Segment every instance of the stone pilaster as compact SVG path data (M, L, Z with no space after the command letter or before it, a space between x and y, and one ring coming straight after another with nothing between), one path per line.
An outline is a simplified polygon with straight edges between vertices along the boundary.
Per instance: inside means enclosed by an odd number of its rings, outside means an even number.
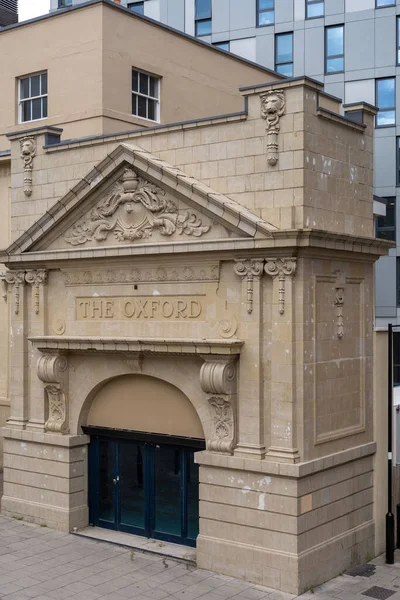
M6 272L5 277L7 288L7 299L9 307L10 337L10 362L11 366L10 381L10 416L7 422L8 426L15 428L24 428L28 417L27 412L27 403L26 384L27 372L26 317L25 284L25 271L16 270Z
M271 384L270 417L271 444L266 455L266 459L294 463L300 460L296 439L296 385L295 374L296 370L295 349L294 281L297 263L295 258L272 258L266 260L264 269L266 274L272 277L273 281L272 326L271 342L272 346L271 367Z
M42 268L37 270L30 270L26 272L25 279L26 283L30 285L31 289L31 295L29 307L30 327L30 335L35 336L46 335L45 327L46 319L45 320L47 302L46 295L48 272ZM43 386L38 378L36 368L40 356L40 352L36 348L32 347L28 360L29 360L30 398L29 411L29 421L26 428L38 431L44 431L46 418Z
M238 442L235 451L235 455L252 456L259 458L265 456L264 429L264 401L262 347L262 310L261 291L264 260L257 258L237 260L234 266L234 271L242 280L242 288L241 317L243 332L242 336L245 341L240 363L240 372L238 396L239 400L238 408L239 418Z

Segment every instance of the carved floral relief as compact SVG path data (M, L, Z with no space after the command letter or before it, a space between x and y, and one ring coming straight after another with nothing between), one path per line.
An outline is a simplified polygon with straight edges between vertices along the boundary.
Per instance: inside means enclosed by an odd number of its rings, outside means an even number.
M65 235L65 240L73 246L82 245L89 241L105 242L111 234L117 242L130 242L151 237L155 232L168 237L175 233L198 237L210 231L211 225L203 225L202 221L195 212L185 211L179 211L175 203L165 196L165 192L157 186L142 179L131 169L125 169L123 176L114 186L111 192L102 199L92 210L89 216L78 221Z

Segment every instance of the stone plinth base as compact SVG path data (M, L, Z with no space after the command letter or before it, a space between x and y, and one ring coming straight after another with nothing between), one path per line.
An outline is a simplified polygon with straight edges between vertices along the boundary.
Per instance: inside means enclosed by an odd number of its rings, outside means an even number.
M368 444L326 458L298 464L282 464L220 456L206 452L196 455L200 466L200 534L197 541L197 563L199 567L242 578L248 581L294 594L299 594L335 576L351 567L366 561L368 555L374 555L373 486L373 462L374 444Z
M3 496L1 500L1 510L4 515L22 517L28 521L46 525L52 528L64 531L71 531L74 527L81 528L88 525L87 483L87 452L88 436L68 436L11 429L7 427L3 429L4 445L4 469Z

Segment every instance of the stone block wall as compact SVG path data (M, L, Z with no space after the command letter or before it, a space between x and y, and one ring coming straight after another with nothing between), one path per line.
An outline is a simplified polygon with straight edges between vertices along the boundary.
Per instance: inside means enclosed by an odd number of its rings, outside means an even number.
M52 528L69 532L75 527L85 526L88 521L87 490L87 445L90 439L85 436L67 437L7 429L5 433L4 446L4 494L2 498L2 512L9 516L22 516L25 520L47 525Z
M350 565L365 562L368 556L374 554L373 489L373 471L372 456L374 443L315 463L272 467L264 462L215 457L207 453L197 454L197 460L200 465L200 534L197 545L197 559L200 566L288 592L297 594L340 573Z
M44 134L37 137L38 150L34 161L32 201L23 196L23 173L18 145L13 143L12 166L12 234L13 240L77 183L101 160L122 142L134 144L182 170L221 194L225 194L280 229L311 228L365 236L373 235L372 187L372 140L373 112L364 109L365 127L351 122L334 113L319 107L322 85L307 79L293 82L247 89L242 92L248 97L248 114L202 121L120 135L77 141L44 149ZM275 167L267 163L267 140L266 123L260 113L260 94L276 89L284 89L286 103L285 112L280 119L280 131L278 136L279 160Z

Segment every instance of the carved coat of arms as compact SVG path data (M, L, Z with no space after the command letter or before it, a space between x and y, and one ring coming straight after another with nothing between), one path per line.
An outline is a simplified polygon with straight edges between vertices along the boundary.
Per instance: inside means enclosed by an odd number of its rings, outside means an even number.
M157 186L142 179L131 169L126 169L120 181L116 183L111 192L92 209L89 216L79 221L66 233L65 240L72 245L81 245L93 240L100 242L106 240L112 232L117 241L124 242L131 242L137 239L149 238L156 229L162 236L170 236L176 232L183 234L199 237L210 230L210 225L205 226L197 215L188 211L180 212L173 201L165 197L165 192Z

